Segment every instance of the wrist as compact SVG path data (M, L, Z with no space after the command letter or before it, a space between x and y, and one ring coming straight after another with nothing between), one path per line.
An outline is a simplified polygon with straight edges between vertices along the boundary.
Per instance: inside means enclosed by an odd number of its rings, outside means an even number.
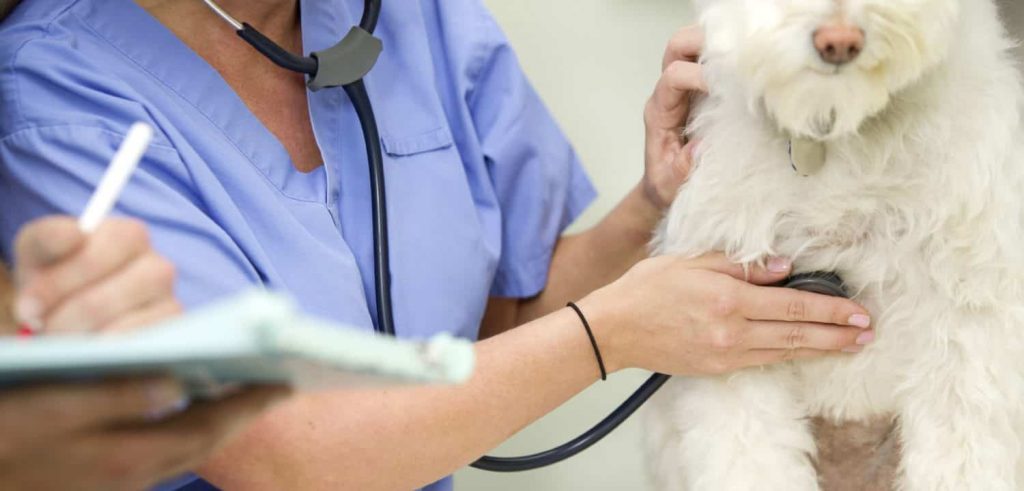
M640 219L652 227L658 223L664 215L671 204L671 200L667 202L660 198L651 186L645 178L632 189L627 198L633 202L634 211Z
M608 299L602 298L606 293L602 289L592 293L583 299L576 303L586 318L590 326L608 374L612 374L633 366L629 361L628 351L629 341L623 328L624 324L613 305ZM582 331L580 335L587 336Z
M663 212L668 209L671 203L661 193L657 185L646 173L635 189L643 198L650 207L656 210Z

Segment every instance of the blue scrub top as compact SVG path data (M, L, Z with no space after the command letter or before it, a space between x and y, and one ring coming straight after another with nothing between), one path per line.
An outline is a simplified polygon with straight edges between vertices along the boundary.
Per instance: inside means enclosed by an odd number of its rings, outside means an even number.
M214 69L131 0L26 0L0 28L0 252L9 260L15 231L28 220L51 213L79 214L131 122L146 121L157 129L156 139L119 203L117 213L147 220L157 249L179 265L178 295L189 308L259 285L292 293L309 313L371 330L374 306L368 172L359 124L345 94L339 89L309 93L309 111L325 165L308 175L295 170L283 146L252 114ZM397 334L403 337L422 337L444 331L475 339L488 296L528 298L543 290L554 244L564 229L592 200L594 192L571 147L525 77L502 32L479 0L404 0L385 3L378 31L386 50L366 82L380 126L385 157ZM301 1L304 48L308 53L335 44L361 16L363 0ZM450 479L428 489L451 489Z

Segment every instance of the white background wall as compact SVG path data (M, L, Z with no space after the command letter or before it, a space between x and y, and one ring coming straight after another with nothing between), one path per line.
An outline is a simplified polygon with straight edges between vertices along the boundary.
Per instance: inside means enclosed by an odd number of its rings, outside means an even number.
M660 73L661 58L666 42L677 29L691 20L688 0L486 0L515 46L526 72L581 155L601 197L577 225L588 226L605 214L641 178L643 139L642 109ZM619 429L615 434L573 461L532 473L499 475L469 469L456 476L456 491L497 490L647 490L641 463L638 424L634 421ZM617 375L612 381L597 385L545 419L520 434L494 453L508 455L544 450L579 434L614 408L648 376L637 372Z

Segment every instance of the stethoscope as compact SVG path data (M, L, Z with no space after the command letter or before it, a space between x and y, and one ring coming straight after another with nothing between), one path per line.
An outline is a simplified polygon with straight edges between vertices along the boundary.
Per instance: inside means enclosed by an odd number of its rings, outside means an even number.
M239 36L274 63L285 69L307 75L309 88L315 91L327 88L343 87L356 110L362 131L369 165L371 190L375 291L377 301L375 330L386 335L395 335L392 306L386 200L382 152L378 128L373 108L362 78L373 68L383 49L381 40L373 36L381 9L381 0L366 0L362 19L339 43L325 50L313 53L308 57L297 56L287 51L248 24L238 21L212 0L203 0L211 9L234 28Z
M307 75L309 88L314 91L326 88L342 87L348 95L357 113L364 139L370 172L375 291L377 301L375 330L380 334L395 336L393 316L384 174L380 137L373 109L363 79L374 66L383 49L382 41L373 35L381 12L382 0L364 0L364 10L361 21L337 44L325 50L311 53L309 57L297 56L287 51L251 26L235 19L213 0L203 0L211 9L234 28L239 36L274 63L285 69ZM547 451L520 457L482 457L471 465L478 469L500 472L514 472L531 470L551 465L572 457L597 443L628 419L668 381L669 375L654 374L635 392L608 416L582 435L564 444ZM835 296L847 296L841 279L832 273L812 273L791 277L784 286Z

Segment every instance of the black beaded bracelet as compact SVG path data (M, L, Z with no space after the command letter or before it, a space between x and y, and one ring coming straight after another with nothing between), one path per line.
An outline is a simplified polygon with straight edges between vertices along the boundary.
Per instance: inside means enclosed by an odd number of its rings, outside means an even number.
M580 308L574 302L569 302L567 306L574 310L579 317L584 327L593 349L601 374L601 380L603 381L607 380L607 374L603 359L594 335L588 321Z

